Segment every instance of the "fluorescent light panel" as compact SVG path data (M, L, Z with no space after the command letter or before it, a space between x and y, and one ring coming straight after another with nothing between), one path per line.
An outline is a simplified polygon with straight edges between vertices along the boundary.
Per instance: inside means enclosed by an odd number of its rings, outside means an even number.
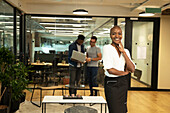
M15 28L12 26L5 26L5 28ZM20 28L20 26L17 26L17 28Z
M15 22L0 22L0 24L13 24ZM17 22L18 25L20 22Z
M72 31L60 30L49 30L49 32L53 32L66 33L70 33L77 32L82 33L84 31Z
M55 36L70 36L68 37L73 36L79 36L76 34L55 34Z
M7 18L7 17L10 18L15 16L10 16L4 15L0 15L0 17Z
M66 19L79 20L92 20L92 18L73 18L61 17L38 17L32 16L31 18L44 19Z
M76 33L72 32L74 33L52 33L55 35L65 35L63 36L68 35L72 35L77 34L77 35L82 33L74 32Z
M7 18L13 18L14 16L2 15L0 15L0 17ZM18 19L20 16L17 16Z
M90 30L87 28L71 28L59 27L44 27L47 29L69 29L74 30L72 29L81 30Z
M88 24L84 23L79 24L67 23L39 23L42 25L66 25L79 26L88 26Z

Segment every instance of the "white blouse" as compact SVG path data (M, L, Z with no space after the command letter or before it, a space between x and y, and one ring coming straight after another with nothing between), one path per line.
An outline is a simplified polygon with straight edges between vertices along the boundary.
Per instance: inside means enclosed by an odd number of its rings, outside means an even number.
M122 52L119 58L119 55L115 47L110 44L109 45L105 45L103 48L103 62L105 73L106 76L111 77L119 77L119 76L111 74L108 73L107 69L109 69L113 68L120 71L124 71L125 63L125 59L123 55L123 54ZM132 62L134 64L132 60L131 59L130 53L129 53L128 49L124 49L127 55Z

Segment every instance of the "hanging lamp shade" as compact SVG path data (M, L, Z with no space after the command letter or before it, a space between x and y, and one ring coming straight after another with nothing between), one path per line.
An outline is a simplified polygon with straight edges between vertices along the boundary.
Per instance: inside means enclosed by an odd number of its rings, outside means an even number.
M141 12L140 11L139 16L154 16L154 13L151 13Z
M88 11L87 11L83 9L77 9L73 11L73 14L83 15L88 14Z

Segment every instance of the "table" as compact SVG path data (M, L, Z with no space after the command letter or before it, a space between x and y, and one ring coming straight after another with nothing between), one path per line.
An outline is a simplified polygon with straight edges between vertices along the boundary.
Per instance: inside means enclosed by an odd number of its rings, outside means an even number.
M39 65L48 65L52 66L52 63L31 63L31 65L36 65L34 66Z
M45 96L42 102L42 113L46 113L46 104L101 104L101 113L102 113L102 106L104 103L105 107L105 113L106 113L106 100L101 96L83 96L82 95L83 99L63 99L63 96Z
M31 63L31 65L48 65L52 66L52 63L39 63L33 62L35 63ZM66 67L70 66L68 65L70 64L58 63L57 66Z
M58 62L57 66L62 67L69 67L69 64L59 63Z

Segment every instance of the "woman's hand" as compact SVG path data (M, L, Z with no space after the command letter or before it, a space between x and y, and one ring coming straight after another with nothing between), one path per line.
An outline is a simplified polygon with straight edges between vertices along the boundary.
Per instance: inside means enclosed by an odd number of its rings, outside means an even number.
M120 43L118 48L120 52L124 53L125 52L124 48L122 44L122 42Z

